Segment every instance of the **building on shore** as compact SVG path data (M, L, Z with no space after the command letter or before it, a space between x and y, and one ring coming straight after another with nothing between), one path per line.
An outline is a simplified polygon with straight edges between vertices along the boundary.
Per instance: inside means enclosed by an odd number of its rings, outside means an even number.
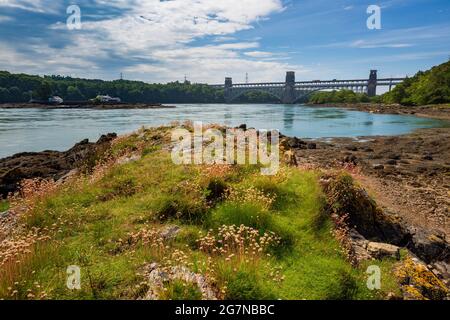
M117 97L112 97L108 95L98 95L94 100L99 102L106 103L120 103L121 101L121 99Z
M49 103L52 104L61 104L63 103L63 99L61 97L57 96L51 96L48 100Z

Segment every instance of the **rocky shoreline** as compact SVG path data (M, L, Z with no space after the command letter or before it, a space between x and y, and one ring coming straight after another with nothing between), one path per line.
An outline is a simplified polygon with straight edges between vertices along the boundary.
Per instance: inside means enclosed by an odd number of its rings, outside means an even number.
M58 180L62 178L73 170L92 167L99 156L109 148L111 141L118 136L114 133L110 133L106 135L102 135L98 141L94 143L90 143L88 139L81 141L68 150L63 152L54 151L32 152L27 152L16 154L10 157L0 159L0 199L5 198L11 193L18 191L21 181L25 179L32 179L37 178Z
M173 106L158 104L133 103L103 104L69 104L53 105L47 104L25 103L6 103L4 104L0 104L0 108L11 109L25 109L29 108L40 109L91 109L98 110L121 109L172 109L177 107Z
M305 141L295 138L289 138L283 143L294 150L296 163L301 166L323 168L347 168L353 171L358 181L388 210L399 213L405 220L412 225L433 229L450 237L450 192L450 128L436 128L418 130L410 134L394 136L367 137L356 141L351 138L335 138L327 140L311 140Z

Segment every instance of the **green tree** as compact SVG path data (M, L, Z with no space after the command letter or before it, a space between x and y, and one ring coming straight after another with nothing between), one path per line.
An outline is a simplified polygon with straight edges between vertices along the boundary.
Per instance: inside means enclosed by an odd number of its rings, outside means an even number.
M81 100L85 99L85 98L81 92L78 87L73 86L69 86L68 88L67 86L67 93L65 98L69 100Z
M43 81L39 86L35 92L34 96L39 99L43 100L47 100L52 94L52 91L50 83L47 81Z

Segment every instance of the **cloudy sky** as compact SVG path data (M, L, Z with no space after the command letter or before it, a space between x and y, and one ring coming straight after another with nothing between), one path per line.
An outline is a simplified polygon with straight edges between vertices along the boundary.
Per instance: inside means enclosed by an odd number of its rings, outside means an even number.
M185 74L192 82L222 83L225 76L232 76L235 82L243 82L247 72L251 81L282 81L286 70L296 70L297 79L309 80L354 77L367 77L370 69L377 68L381 76L396 76L411 75L447 60L450 55L450 1L446 0L326 0L91 0L0 0L0 70L38 74L56 74L90 78L117 79L122 71L125 78L150 82L165 82L183 79ZM372 3L381 7L382 30L369 30L366 25L368 7ZM73 4L78 5L81 11L81 30L70 30L67 26L67 7Z

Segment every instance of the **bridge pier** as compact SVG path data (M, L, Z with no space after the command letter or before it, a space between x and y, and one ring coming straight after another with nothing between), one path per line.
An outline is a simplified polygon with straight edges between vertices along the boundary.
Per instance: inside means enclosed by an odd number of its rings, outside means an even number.
M224 94L225 102L227 103L231 103L232 99L232 89L233 85L232 78L230 77L226 77L225 79Z
M296 99L295 88L295 72L291 71L286 72L286 77L285 86L283 90L282 99L282 103L287 104L292 104L294 103Z
M367 93L369 97L373 97L376 96L377 82L377 70L371 70L370 73L367 90Z

